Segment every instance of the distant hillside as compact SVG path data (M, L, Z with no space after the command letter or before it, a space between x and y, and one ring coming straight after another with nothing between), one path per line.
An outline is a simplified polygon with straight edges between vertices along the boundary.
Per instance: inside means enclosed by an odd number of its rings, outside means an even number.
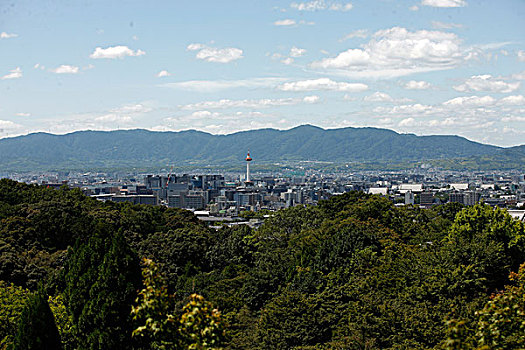
M461 170L465 169L470 170L490 170L494 169L505 170L517 170L525 172L525 145L524 145L500 149L496 153L492 154L479 155L467 158L463 157L459 158L438 160L431 162L432 165L442 168L454 170Z
M61 169L126 168L164 166L168 164L223 164L228 162L234 164L243 160L246 151L250 150L255 161L263 162L301 160L344 162L371 162L392 163L410 161L449 160L453 158L491 157L503 151L513 152L512 150L478 143L456 136L416 136L412 134L399 134L391 130L372 128L346 128L325 130L321 128L307 125L287 130L263 129L235 133L227 135L214 135L197 131L167 132L156 132L138 129L105 132L101 131L83 131L62 135L39 133L0 140L0 166L1 170ZM524 149L516 149L517 154L523 154Z

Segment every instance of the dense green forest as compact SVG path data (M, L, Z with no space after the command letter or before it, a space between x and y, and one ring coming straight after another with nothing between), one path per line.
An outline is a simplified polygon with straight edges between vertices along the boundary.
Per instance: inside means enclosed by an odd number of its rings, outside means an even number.
M398 208L385 198L353 192L331 198L317 206L296 207L276 212L256 231L244 226L214 230L208 228L187 211L156 206L104 203L84 196L79 190L64 188L56 190L0 179L0 349L318 349L525 349L525 264L525 231L523 223L514 220L504 211L481 205L465 208L454 203L425 210L415 207Z

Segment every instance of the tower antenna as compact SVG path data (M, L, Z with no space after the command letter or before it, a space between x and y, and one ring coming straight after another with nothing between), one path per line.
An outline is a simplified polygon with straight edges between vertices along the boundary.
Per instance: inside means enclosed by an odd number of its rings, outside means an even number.
M248 151L246 159L246 179L245 183L248 184L250 183L250 163L252 160L251 155L250 157L250 152Z

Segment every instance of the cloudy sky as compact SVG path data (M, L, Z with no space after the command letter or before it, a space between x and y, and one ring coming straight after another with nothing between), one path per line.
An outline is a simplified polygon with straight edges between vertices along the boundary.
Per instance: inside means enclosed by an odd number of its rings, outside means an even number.
M285 129L307 123L327 128L371 126L418 134L457 134L473 140L504 146L525 144L525 0L350 0L274 1L270 0L156 1L18 1L0 1L0 138L40 131L59 133L90 129L105 130L139 128L162 131L195 129L217 134L267 127Z

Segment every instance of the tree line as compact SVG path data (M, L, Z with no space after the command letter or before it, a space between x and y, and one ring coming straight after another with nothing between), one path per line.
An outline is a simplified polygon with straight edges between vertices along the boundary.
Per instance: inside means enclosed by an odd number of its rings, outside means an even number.
M358 192L350 192L322 202L317 206L295 207L273 213L257 231L244 226L211 230L187 211L161 207L97 201L84 195L77 189L62 188L57 190L2 179L0 185L0 349L304 349L513 349L525 347L525 266L525 227L504 211L480 204L472 207L463 207L455 203L424 209L414 206L396 207L387 199Z

